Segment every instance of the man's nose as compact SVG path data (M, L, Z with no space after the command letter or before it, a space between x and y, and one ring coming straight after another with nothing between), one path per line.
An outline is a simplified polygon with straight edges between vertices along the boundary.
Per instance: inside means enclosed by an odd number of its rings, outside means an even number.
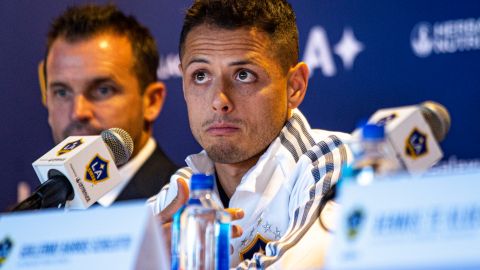
M73 102L72 115L72 119L77 120L85 120L89 119L93 117L93 113L92 108L93 110L93 104L86 98L82 95L76 95Z
M227 114L234 110L234 105L231 96L232 92L231 89L231 85L227 82L223 80L222 81L215 84L214 87L214 94L212 102L212 108L215 112L223 114Z

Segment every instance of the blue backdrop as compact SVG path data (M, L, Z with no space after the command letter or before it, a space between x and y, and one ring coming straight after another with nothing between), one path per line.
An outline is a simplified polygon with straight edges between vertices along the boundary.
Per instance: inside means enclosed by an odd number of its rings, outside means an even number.
M480 116L480 3L475 0L467 1L425 0L419 1L385 0L356 1L296 0L291 2L296 10L299 27L301 58L309 64L312 72L308 93L301 108L310 120L313 127L350 132L360 118L367 117L379 108L415 104L429 99L444 104L451 113L452 126L446 140L441 144L447 158L454 156L463 159L479 158L480 147L475 138L480 138L480 127L475 119ZM0 148L2 152L0 163L0 210L15 202L18 182L25 181L34 187L39 183L30 164L53 146L45 109L42 105L37 78L37 64L43 57L46 31L52 19L68 6L84 1L44 1L12 0L0 2L0 17L2 21L0 28L0 111L1 119ZM151 30L157 41L162 57L159 75L166 83L168 90L167 102L155 127L155 135L166 152L180 165L185 156L200 149L190 134L177 66L177 45L184 9L191 1L148 0L138 1L113 1L127 13L134 15Z

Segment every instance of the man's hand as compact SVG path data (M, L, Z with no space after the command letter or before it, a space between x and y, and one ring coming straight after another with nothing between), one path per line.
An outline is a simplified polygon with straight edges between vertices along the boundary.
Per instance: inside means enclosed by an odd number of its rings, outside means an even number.
M188 185L185 181L184 179L180 178L177 181L177 195L173 201L165 208L158 214L161 224L171 223L173 219L173 215L188 201L189 197L189 189Z
M229 213L233 222L233 220L238 220L244 217L244 212L242 209L238 208L228 208L224 210ZM238 225L232 225L231 228L232 232L231 237L233 238L237 238L241 236L243 232L243 229Z
M244 217L244 212L242 209L238 208L228 208L224 210L229 213L231 217L232 221L240 219ZM232 223L231 228L231 238L236 238L241 237L241 236L243 233L243 229L238 225L233 225ZM230 245L230 254L234 254L233 253L234 250L232 245Z

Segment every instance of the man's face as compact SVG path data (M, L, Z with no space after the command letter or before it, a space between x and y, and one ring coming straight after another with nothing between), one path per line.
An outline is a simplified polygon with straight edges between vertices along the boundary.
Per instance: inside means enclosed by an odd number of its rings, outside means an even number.
M194 28L187 36L181 61L181 67L183 74L183 88L188 110L190 126L195 138L213 160L220 163L238 163L259 157L279 133L288 117L287 92L287 80L274 56L270 39L266 33L253 29L245 29L229 30L205 25L201 25Z
M143 146L149 136L144 132L143 101L137 78L133 70L134 58L129 40L125 37L107 33L97 35L87 39L70 43L62 38L56 40L51 47L46 64L47 68L47 97L48 121L53 133L54 141L58 143L67 137L73 135L95 135L106 129L117 127L124 129L131 135L136 147Z

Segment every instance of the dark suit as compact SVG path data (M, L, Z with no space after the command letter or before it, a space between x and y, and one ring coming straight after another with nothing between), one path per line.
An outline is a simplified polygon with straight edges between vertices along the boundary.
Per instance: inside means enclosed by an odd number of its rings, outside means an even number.
M174 174L178 168L163 152L158 145L157 145L153 153L145 162L135 174L119 195L115 201L120 201L145 198L145 199L157 194L165 184L169 183L170 176Z

